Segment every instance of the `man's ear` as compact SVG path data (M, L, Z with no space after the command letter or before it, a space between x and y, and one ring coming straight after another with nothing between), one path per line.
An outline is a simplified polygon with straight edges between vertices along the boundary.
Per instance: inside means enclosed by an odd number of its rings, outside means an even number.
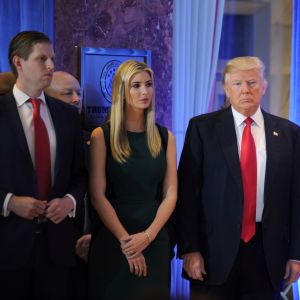
M22 60L23 59L18 56L15 56L12 58L12 62L15 67L18 71L21 70L22 70L22 64L21 62Z
M263 94L264 96L268 85L268 84L266 80L264 80L263 83Z

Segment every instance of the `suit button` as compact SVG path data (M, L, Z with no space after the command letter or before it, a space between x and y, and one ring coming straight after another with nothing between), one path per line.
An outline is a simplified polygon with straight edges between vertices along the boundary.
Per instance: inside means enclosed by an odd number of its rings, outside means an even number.
M241 227L241 223L238 223L237 225L237 229L240 229Z

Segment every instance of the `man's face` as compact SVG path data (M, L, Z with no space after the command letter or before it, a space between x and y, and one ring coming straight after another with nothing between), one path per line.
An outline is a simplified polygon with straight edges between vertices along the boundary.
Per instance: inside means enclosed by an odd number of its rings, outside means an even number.
M47 91L48 94L53 97L62 101L73 105L77 107L80 112L81 108L81 91L80 86L78 80L74 77L68 74L63 73L65 74L61 75L54 75L53 80L50 87L49 92Z
M266 85L263 79L259 70L255 68L256 69L244 70L237 70L232 73L230 73L224 87L225 93L231 104L238 112L246 116L250 116L254 114L257 110L260 104L262 97L265 93Z
M16 56L13 60L17 69L18 73L18 77L17 81L21 88L26 88L23 90L43 90L50 85L54 69L54 52L51 43L39 43L34 45L32 51L27 60Z

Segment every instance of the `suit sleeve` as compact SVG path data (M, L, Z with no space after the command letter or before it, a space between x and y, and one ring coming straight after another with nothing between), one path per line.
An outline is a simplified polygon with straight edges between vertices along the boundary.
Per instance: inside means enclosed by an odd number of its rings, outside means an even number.
M294 164L293 169L292 186L291 201L290 224L290 242L289 255L289 259L297 260L300 261L300 216L299 218L300 210L300 130L297 126L296 137L294 152Z
M84 153L84 147L83 136L81 128L80 121L78 116L76 116L76 120L74 125L75 130L74 134L75 134L73 150L73 155L71 173L71 178L69 187L67 193L72 195L75 198L78 208L83 206L84 197L87 190L87 171L85 166Z
M178 171L178 199L176 211L176 228L178 236L178 255L179 257L186 253L197 251L201 251L200 234L199 227L201 215L201 196L203 157L203 147L202 142L195 119L191 119L187 130L184 145L181 156Z

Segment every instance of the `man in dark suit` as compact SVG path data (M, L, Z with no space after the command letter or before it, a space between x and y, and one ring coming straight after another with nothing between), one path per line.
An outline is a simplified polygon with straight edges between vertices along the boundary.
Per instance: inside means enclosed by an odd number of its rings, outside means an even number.
M82 235L76 242L75 251L80 258L77 258L77 265L72 269L70 279L70 290L69 299L75 300L78 299L80 300L87 299L88 267L87 263L91 238L91 232L94 227L99 221L98 215L91 205L88 195L86 195L84 203L83 216L76 216L77 223L81 229ZM80 83L79 85L78 79L69 73L62 71L57 71L53 73L53 77L50 85L45 90L46 94L56 99L77 107L79 113L81 113L82 104ZM90 132L84 130L83 133L84 140L85 160L86 167L88 170L89 158Z
M62 71L57 71L53 73L53 77L50 85L45 89L45 93L50 96L56 99L75 106L78 110L79 113L81 113L82 104L81 93L81 89L80 85L78 81L74 76L69 73ZM96 211L91 205L89 197L85 197L85 209L84 230L83 228L84 235L80 237L77 241L76 246L76 251L77 255L85 261L89 260L88 259L88 255L91 238L91 234L92 230L96 227L99 222L99 218ZM83 131L85 159L86 169L90 168L89 167L89 151L90 137L91 133L85 130Z
M1 209L0 224L1 243L0 248L0 279L1 299L66 299L67 295L69 271L75 262L74 247L77 235L73 221L77 212L76 208L80 207L86 191L86 176L80 122L77 109L45 95L43 90L50 84L54 68L54 52L49 38L42 33L34 31L25 31L16 35L12 40L9 47L9 59L12 70L17 79L12 92L0 97L0 134L1 138L0 157L0 205Z
M300 131L298 126L286 120L269 114L261 110L260 103L266 89L267 84L264 78L264 65L257 57L240 57L228 61L223 74L223 86L231 106L223 110L192 118L189 124L179 166L179 195L176 213L177 228L179 236L178 248L179 256L183 258L184 275L191 281L191 299L246 300L272 300L281 287L284 278L287 285L298 279L300 271L300 219L298 215L300 211Z

